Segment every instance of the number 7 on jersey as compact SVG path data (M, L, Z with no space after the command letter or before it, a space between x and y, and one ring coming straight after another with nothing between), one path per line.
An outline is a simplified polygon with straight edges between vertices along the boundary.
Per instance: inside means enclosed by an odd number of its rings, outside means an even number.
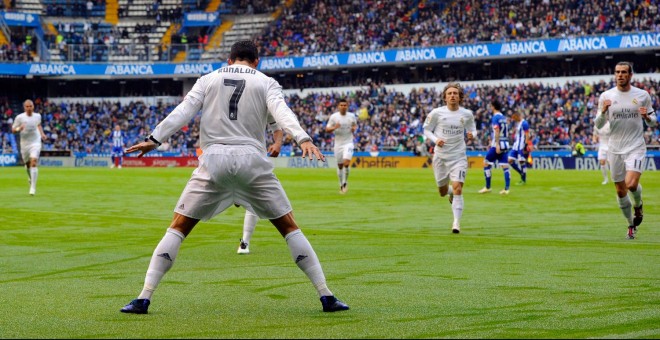
M224 79L223 85L228 86L234 87L229 103L229 120L237 120L238 108L238 103L243 93L245 86L246 81L242 79L239 80L235 79Z

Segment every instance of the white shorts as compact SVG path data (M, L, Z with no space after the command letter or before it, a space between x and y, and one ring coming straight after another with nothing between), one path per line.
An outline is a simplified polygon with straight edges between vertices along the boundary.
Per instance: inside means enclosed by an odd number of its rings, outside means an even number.
M611 176L612 181L616 183L625 181L626 172L631 171L642 173L643 165L646 155L646 150L640 149L625 155L609 153L608 156L608 160L610 168Z
M26 146L21 145L21 153L24 163L28 163L29 160L33 158L38 160L42 146L39 142L35 144L24 145Z
M188 217L203 220L208 220L235 204L239 204L263 219L275 219L283 216L292 211L291 205L281 184L273 172L274 166L263 151L251 146L212 145L205 150L199 161L199 166L195 170L183 191L175 208L175 212Z
M460 182L464 184L468 167L468 163L466 158L455 160L445 161L434 155L433 162L434 175L438 187L440 187L448 184L450 179L453 182Z
M352 144L345 144L337 146L335 146L334 150L334 154L336 159L338 163L340 163L344 160L351 160L353 156L354 148L354 144L350 143Z
M598 152L598 160L607 160L608 158L608 147L606 146L604 147L599 147Z

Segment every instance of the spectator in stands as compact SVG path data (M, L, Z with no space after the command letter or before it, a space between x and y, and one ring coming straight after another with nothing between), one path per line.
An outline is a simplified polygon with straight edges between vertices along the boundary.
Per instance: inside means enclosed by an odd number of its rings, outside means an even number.
M94 3L90 0L88 0L86 3L86 8L85 17L90 17L92 15Z

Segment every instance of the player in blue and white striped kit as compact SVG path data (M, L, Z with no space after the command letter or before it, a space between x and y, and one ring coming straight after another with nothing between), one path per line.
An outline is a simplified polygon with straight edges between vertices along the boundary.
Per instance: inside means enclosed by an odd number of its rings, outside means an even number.
M508 164L508 152L509 148L508 133L508 127L505 116L501 112L502 105L496 99L491 102L491 107L493 111L493 116L491 121L492 131L492 139L491 146L484 160L484 174L487 185L478 192L482 194L491 192L491 180L492 174L491 170L496 161L504 171L505 187L499 194L506 195L509 193L510 181L510 172Z
M526 184L527 166L527 156L526 151L527 145L527 141L529 137L529 123L522 117L522 113L518 112L513 112L512 117L514 123L514 141L508 156L508 161L512 168L520 174L522 180L517 184L522 185Z
M115 127L111 134L112 144L112 150L111 155L112 163L111 168L117 167L121 169L122 168L124 149L124 134L121 130L121 128L119 125L115 125Z

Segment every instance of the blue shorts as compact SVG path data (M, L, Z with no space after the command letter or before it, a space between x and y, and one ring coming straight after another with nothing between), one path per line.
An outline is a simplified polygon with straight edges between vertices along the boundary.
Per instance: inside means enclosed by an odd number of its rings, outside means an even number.
M513 160L523 161L526 160L527 156L524 150L510 150L508 154L508 159Z
M113 157L122 157L124 153L122 147L113 147L111 153Z
M501 150L501 153L499 154L496 153L496 149L495 147L491 147L488 151L485 158L487 162L493 164L497 161L500 164L508 164L508 156L507 158L508 153L507 150Z

